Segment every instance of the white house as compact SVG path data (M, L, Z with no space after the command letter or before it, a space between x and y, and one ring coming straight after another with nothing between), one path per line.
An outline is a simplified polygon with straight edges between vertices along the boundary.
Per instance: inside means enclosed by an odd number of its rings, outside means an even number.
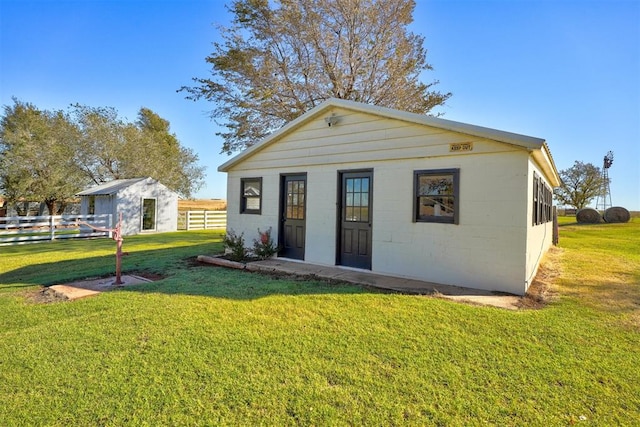
M381 274L411 278L437 283L520 294L526 293L544 254L552 244L552 188L559 185L560 180L547 144L542 139L411 113L344 100L329 99L220 166L217 170L228 173L228 229L245 234L249 241L258 231L272 227L277 234L281 250L278 256L323 265L334 265L369 270Z
M118 220L119 213L123 213L122 234L129 235L151 232L168 232L177 230L178 201L178 194L152 178L135 178L114 180L85 190L78 194L81 198L81 214L112 214L114 227Z

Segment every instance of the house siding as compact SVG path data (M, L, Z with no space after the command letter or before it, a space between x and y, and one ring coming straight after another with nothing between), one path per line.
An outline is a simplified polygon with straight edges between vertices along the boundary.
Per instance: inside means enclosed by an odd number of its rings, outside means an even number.
M518 151L523 149L481 138L396 120L385 120L365 114L336 108L333 113L340 118L339 126L327 127L322 118L311 121L285 136L275 144L270 145L231 169L235 171L312 166L329 164L383 161L390 159L409 159L431 157L450 156L449 143L474 143L473 154ZM464 153L456 153L452 155L464 155Z
M539 267L539 263L544 255L553 244L553 222L551 221L537 225L533 225L533 180L534 172L545 181L547 185L551 186L539 167L536 163L531 160L528 163L528 168L529 180L527 190L528 209L527 214L527 230L528 236L527 240L526 253L525 289L528 289Z
M95 197L94 214L108 214L114 211L113 197L108 195L100 195ZM89 215L89 200L90 196L85 196L81 198L81 215ZM114 215L113 219L114 225L117 219Z
M126 234L136 234L142 232L142 222L141 215L143 199L156 199L156 228L151 232L168 232L177 230L177 222L178 198L176 194L163 185L152 180L145 180L136 183L120 191L117 198L118 210L123 212L123 215L131 219L122 227L126 229Z
M479 161L472 156L465 156L454 161L450 158L415 160L376 168L374 196L374 268L382 273L412 277L434 282L492 290L497 289L514 293L524 293L522 274L524 263L522 256L526 239L526 225L524 221L524 196L518 196L525 192L526 178L524 171L519 174L517 164L526 165L526 153L506 153ZM433 223L413 222L413 190L410 184L413 170L460 168L459 225ZM512 198L522 198L521 202Z
M178 197L176 193L172 191L162 184L151 179L145 179L118 190L114 195L95 195L95 214L113 214L113 226L117 225L119 213L122 213L123 217L122 231L123 235L133 235L142 232L142 224L141 213L142 199L149 198L156 199L156 229L152 232L168 232L177 230ZM81 205L81 213L88 214L88 201L90 196L82 196Z
M341 118L336 134L319 119L311 122L232 168L228 177L228 227L239 233L244 232L247 246L257 237L257 230L272 227L276 236L279 230L279 208L280 174L307 172L307 211L305 261L333 266L336 262L338 170L373 169L373 203L372 272L419 279L432 282L522 294L525 290L525 258L523 254L527 246L527 226L528 152L520 148L484 139L392 120L373 120L360 113L348 114L336 111ZM413 222L413 174L415 170L456 168L460 170L460 220L459 225ZM240 178L259 177L263 178L262 215L239 214ZM449 142L473 142L473 152L449 153ZM392 138L397 131L398 139Z

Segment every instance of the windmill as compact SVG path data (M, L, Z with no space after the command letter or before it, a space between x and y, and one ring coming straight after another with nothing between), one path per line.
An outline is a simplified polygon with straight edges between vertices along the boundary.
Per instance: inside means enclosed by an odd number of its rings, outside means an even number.
M600 206L602 210L606 210L608 207L612 207L610 184L608 173L608 170L611 166L613 162L613 152L609 151L604 157L603 163L602 176L602 188L600 193L596 201L596 211Z

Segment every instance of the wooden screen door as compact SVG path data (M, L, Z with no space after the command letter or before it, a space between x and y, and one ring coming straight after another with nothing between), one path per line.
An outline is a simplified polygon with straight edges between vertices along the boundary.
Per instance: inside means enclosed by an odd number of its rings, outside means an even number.
M306 174L299 174L297 175L282 175L281 180L281 223L279 240L280 250L278 255L282 257L304 260L306 223Z
M372 186L373 174L372 170L352 172L342 172L340 178L340 210L338 263L342 265L365 269L371 269L372 238Z

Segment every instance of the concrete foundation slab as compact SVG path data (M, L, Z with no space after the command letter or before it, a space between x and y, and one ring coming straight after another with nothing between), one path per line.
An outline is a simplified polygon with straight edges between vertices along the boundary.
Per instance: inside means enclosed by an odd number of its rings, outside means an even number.
M405 278L383 275L361 270L338 266L329 266L319 265L278 258L266 259L268 260L250 262L245 264L237 263L239 268L251 271L272 273L276 272L301 276L308 276L340 281L396 291L404 293L423 295L432 295L457 301L490 306L513 310L517 310L521 305L521 297L508 294L454 286L427 282ZM211 257L200 256L198 261L222 265Z
M142 277L131 275L123 275L121 278L123 285L115 285L115 276L106 278L92 279L74 282L69 284L63 284L51 286L48 288L68 299L73 300L96 295L102 292L118 288L118 287L127 286L151 282L151 281Z

